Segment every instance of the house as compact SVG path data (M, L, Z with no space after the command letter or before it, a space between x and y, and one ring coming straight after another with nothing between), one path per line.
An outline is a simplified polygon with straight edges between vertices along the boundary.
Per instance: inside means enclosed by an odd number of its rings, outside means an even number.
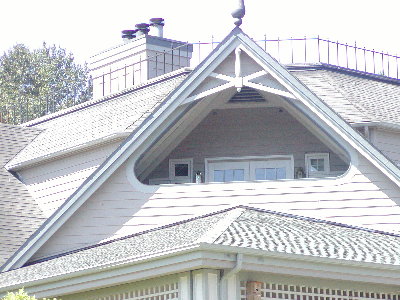
M2 125L1 148L3 166L0 191L3 222L1 255L0 294L23 287L38 297L108 300L123 299L163 300L238 299L358 300L399 298L400 260L400 171L397 165L400 161L399 80L325 64L283 66L261 48L237 26L195 69L189 69L187 63L193 49L189 45L148 35L144 26L136 39L128 32L132 41L93 57L95 96L93 100L18 126ZM164 50L172 44L180 48L174 52ZM132 59L133 64L127 68L125 59ZM115 68L107 73L111 63Z

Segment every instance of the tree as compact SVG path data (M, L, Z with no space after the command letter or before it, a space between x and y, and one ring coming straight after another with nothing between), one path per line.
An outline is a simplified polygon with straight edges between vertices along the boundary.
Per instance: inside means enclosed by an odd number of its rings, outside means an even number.
M22 289L15 293L6 293L8 294L1 299L2 300L37 300L34 296L30 296ZM49 299L43 298L42 300L51 300ZM51 299L54 300L58 300L55 298Z
M16 124L26 122L33 119L88 100L92 95L92 88L87 66L75 64L73 55L60 47L52 46L48 46L44 43L42 48L31 50L23 44L17 44L0 58L0 122Z

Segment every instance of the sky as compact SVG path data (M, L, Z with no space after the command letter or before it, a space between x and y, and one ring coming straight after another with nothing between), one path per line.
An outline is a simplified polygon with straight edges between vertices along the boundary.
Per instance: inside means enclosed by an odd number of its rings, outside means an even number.
M135 24L149 21L153 17L165 18L164 37L185 42L210 42L213 36L216 41L222 40L234 27L233 20L230 14L238 0L107 0L2 0L2 11L0 19L0 53L2 54L17 43L22 43L32 48L38 48L44 42L62 47L73 53L78 62L89 61L89 56L122 43L121 30L134 28ZM245 0L246 12L241 28L253 39L263 39L265 33L267 38L312 37L318 36L352 44L357 41L356 45L400 55L399 25L400 21L400 1L396 0L334 0Z

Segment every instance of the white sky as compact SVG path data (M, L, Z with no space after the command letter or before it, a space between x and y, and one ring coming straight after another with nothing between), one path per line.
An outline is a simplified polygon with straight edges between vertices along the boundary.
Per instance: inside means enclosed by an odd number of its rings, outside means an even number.
M213 34L216 41L223 38L234 28L233 19L230 14L237 0L70 0L66 1L48 0L3 0L0 21L0 50L1 54L17 43L23 43L31 47L40 47L42 42L59 45L74 53L79 62L85 61L93 54L121 43L121 29L133 29L136 23L147 22L152 17L165 17L164 37L172 39L193 42L199 41L209 42ZM387 51L392 54L400 54L399 24L400 20L400 0L382 0L378 1L364 0L245 0L246 14L241 28L254 39L262 39L265 33L270 38L305 37L313 37L317 36L354 44L372 49Z

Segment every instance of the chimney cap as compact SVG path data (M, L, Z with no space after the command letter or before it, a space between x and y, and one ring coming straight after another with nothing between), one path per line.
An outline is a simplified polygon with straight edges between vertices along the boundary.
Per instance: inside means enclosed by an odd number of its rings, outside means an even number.
M159 25L164 26L164 19L162 18L151 18L150 20L151 24L149 25Z
M135 29L137 30L122 30L122 34L125 35L133 35L139 30Z

